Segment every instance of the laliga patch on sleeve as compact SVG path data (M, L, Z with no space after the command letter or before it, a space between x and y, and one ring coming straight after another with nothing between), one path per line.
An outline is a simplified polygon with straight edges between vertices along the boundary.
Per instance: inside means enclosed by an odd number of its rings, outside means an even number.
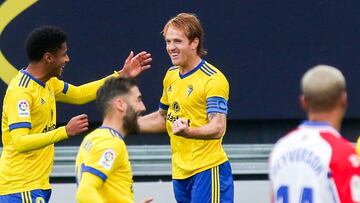
M352 200L355 202L360 202L360 177L357 175L353 175L351 178L350 182L351 194Z
M17 105L18 111L18 116L21 117L30 117L30 106L28 102L29 101L24 100L20 100L18 103L18 107Z
M106 149L100 159L99 164L99 165L108 170L110 170L115 160L116 156L115 152L111 149L107 149L107 151Z

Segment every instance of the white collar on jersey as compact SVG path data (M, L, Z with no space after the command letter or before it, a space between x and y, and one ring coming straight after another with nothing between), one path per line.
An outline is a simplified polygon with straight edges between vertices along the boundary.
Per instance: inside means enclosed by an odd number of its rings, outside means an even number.
M332 126L328 122L310 121L303 121L299 126L299 128L318 129L318 130L329 131L338 136L341 136L339 132Z

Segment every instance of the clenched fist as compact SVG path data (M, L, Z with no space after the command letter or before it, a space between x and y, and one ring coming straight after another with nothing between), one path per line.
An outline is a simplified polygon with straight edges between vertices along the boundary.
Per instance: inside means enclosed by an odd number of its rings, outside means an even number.
M88 122L88 117L86 114L83 114L76 116L70 119L70 120L65 127L67 134L69 137L77 135L87 130L88 130L89 123Z

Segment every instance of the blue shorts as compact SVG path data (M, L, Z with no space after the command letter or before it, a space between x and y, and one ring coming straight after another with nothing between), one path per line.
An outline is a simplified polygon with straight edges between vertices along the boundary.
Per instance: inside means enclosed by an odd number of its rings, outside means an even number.
M4 195L0 195L0 202L3 203L48 203L50 198L51 193L51 189L47 190L44 190L39 189L35 190L29 191Z
M227 161L220 165L199 173L193 176L183 180L175 179L173 181L173 185L175 197L178 203L233 203L234 199L234 189L233 178L229 161Z

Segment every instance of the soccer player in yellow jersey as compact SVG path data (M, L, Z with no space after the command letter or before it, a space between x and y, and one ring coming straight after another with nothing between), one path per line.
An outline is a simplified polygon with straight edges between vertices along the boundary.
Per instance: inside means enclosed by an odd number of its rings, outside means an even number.
M228 109L229 83L221 71L202 58L206 53L203 47L203 30L197 17L193 14L181 13L168 21L163 30L167 51L174 66L168 69L163 82L163 92L160 102L160 107L158 111L139 118L140 131L148 133L167 131L170 137L172 152L172 172L174 193L177 202L207 203L208 202L233 202L234 191L232 174L230 164L227 156L221 145L226 127L226 117Z
M29 34L26 44L27 55L30 61L28 66L20 71L10 83L4 98L2 116L2 135L3 149L0 162L0 203L48 202L51 192L49 178L54 159L54 143L76 135L88 129L88 117L84 114L73 117L65 126L56 128L56 101L74 104L83 104L95 99L97 89L104 83L105 78L78 87L59 80L65 65L70 61L67 52L66 33L59 28L50 26L45 26L36 29ZM135 76L143 70L148 68L151 57L148 53L142 52L134 57L132 51L124 65L123 71L119 71L110 76L125 75Z
M130 203L134 202L132 187L133 182L131 168L127 151L126 146L123 140L126 135L133 134L138 131L137 117L146 110L142 101L141 94L134 79L130 78L110 78L98 91L96 101L98 108L103 113L103 121L102 126L92 132L85 137L80 147L76 161L77 185L78 183L77 201L80 203L100 203L104 202L113 203ZM144 202L152 202L150 199Z

